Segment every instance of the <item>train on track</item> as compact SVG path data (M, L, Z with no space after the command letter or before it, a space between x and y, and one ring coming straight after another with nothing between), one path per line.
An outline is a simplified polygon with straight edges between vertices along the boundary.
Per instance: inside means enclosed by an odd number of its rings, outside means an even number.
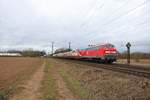
M63 58L75 59L82 60L87 60L96 61L104 63L112 63L117 60L117 50L114 45L113 45L109 43L105 43L107 44L103 44L94 46L90 46L89 48L83 49L72 50L68 49L60 48L62 49L57 49L53 55L54 57Z

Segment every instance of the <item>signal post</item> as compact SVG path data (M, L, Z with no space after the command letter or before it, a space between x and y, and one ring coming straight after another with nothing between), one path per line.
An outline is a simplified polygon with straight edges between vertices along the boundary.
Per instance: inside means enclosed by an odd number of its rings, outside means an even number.
M129 66L130 62L130 49L131 45L129 41L126 45L127 49L127 63Z

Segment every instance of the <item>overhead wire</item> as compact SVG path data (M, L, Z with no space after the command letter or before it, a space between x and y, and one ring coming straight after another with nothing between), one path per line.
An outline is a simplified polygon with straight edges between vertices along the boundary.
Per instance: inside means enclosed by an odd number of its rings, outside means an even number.
M91 10L88 10L90 11L86 14L87 18L83 21L85 22L81 23L80 27L84 27L88 22L89 24L89 20L90 21L92 17L95 17L93 15L95 14L90 12L94 11L93 10L99 8L97 9L102 9L104 5L104 3L103 3L97 7L96 8L97 4L98 0L97 0L92 8L90 8Z
M116 12L111 14L111 15L115 15L117 11L119 11L122 7L123 9L124 5L128 4L130 2L128 1L126 2L120 7L113 12ZM81 27L83 24L84 26L90 22L87 22L92 20L90 19L95 16L90 15L92 16L87 20L86 19L86 23L85 21L82 25L81 23ZM104 4L103 2L102 6L101 4L99 8L100 8L100 10L103 8Z
M106 26L114 21L118 20L118 19L123 17L128 14L140 7L147 3L148 2L150 2L148 0L144 2L139 5L128 11L126 11L128 12L124 14L116 18L115 18L112 20L102 25L103 27L105 25ZM145 23L140 23L143 24ZM140 24L139 23L139 25L140 25Z
M123 17L136 10L144 5L148 2L150 2L150 0L147 0L137 6L129 10L125 13L107 22L101 25L107 25L117 20L118 20Z
M102 26L106 26L117 20L118 20L123 17L134 11L140 7L141 7L146 4L146 3L150 1L150 0L147 0L137 6L127 11L125 11L127 12L123 14L118 16L119 17L116 17L109 21L101 25ZM124 7L123 5L122 7L118 8L120 9ZM124 5L128 3L127 1ZM113 14L112 15L116 14L116 12ZM120 10L115 10L118 11Z
M125 11L127 12L123 14L118 16L119 17L114 18L111 20L103 24L103 25L107 25L123 17L136 10L144 5L148 2L150 1L148 0L145 1L137 6L127 11ZM140 46L141 44L136 45L138 44L132 46ZM150 46L149 44L143 44L141 45L146 45ZM142 24L147 24L145 23L139 23L139 25ZM84 22L84 27L85 25L86 24L89 22L87 22L85 23ZM122 7L124 6L120 7L120 8L124 8ZM128 3L127 1L126 3ZM116 14L115 12L114 14ZM85 20L87 21L89 20ZM125 5L125 4L124 3L124 5ZM117 11L117 10L116 9L116 11ZM118 11L119 11L119 10L118 9ZM91 14L91 16L92 16L92 15Z
M126 1L123 5L114 11L115 13L113 13L110 15L115 15L116 13L118 11L122 8L127 4L130 2L128 1ZM87 19L85 24L84 22L84 26L90 22L87 22L92 20L90 20L92 18L88 18L90 19L88 20ZM105 5L104 4L103 2L103 6L99 7L101 8ZM83 27L82 26L82 28L83 28Z

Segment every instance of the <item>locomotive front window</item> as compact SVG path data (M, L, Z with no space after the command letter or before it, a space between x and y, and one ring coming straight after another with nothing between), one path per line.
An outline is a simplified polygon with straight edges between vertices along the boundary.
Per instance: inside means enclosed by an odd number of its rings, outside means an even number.
M104 45L104 47L109 48L114 48L114 45L110 44L106 44L108 45Z

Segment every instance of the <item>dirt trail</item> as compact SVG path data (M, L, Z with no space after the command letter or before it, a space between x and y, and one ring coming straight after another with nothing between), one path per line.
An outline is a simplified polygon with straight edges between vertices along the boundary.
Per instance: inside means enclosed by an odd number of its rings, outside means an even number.
M52 70L53 70L53 71L52 75L56 83L56 90L58 94L58 95L57 99L60 100L75 100L75 98L72 93L67 87L64 81L59 72L60 68L60 66L56 64Z
M21 87L23 88L22 92L19 93L14 95L11 99L10 97L10 100L38 100L40 96L40 92L39 94L38 89L40 88L41 82L43 78L44 74L44 70L43 72L45 64L45 62L34 74L28 82L27 80L27 83L20 86Z

